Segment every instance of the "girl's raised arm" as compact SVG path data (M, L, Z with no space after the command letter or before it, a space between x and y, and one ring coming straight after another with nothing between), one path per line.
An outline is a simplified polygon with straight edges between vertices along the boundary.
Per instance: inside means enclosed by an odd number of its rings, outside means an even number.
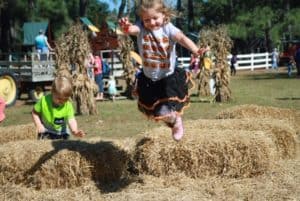
M129 20L128 17L124 17L119 20L119 27L120 25L122 32L123 30L123 33L131 35L138 35L140 31L140 29L137 25L133 25Z

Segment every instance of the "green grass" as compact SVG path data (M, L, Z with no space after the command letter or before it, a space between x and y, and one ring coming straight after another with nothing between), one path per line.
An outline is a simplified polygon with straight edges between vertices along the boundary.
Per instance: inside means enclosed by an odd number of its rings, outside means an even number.
M232 101L225 103L214 103L200 102L198 97L192 96L190 107L185 111L184 120L193 119L206 119L213 118L222 110L236 105L249 104L255 104L265 106L271 106L294 109L300 110L300 80L294 77L288 78L285 72L259 71L253 72L242 72L231 79ZM80 128L84 130L88 135L87 137L101 136L104 137L119 138L133 136L151 128L162 125L161 123L157 123L152 121L148 121L146 117L138 111L136 101L130 100L121 100L114 102L107 101L103 102L97 102L98 111L99 115L81 116L76 117ZM23 124L32 122L31 116L32 104L11 107L6 109L6 113L7 117L1 126Z

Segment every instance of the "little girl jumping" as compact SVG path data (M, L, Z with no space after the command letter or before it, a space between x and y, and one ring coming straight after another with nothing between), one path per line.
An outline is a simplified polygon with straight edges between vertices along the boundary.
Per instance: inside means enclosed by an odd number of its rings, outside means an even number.
M174 140L178 141L182 138L184 133L181 115L183 114L183 110L189 103L188 86L191 80L190 74L183 69L175 66L176 62L176 52L175 48L176 42L188 49L195 55L202 55L205 49L200 49L176 27L170 21L171 17L174 16L172 10L165 6L163 0L141 0L137 12L141 20L141 22L132 25L127 17L121 18L119 22L121 28L125 34L133 35L137 36L139 53L143 60L142 71L139 75L137 81L137 86L138 106L139 110L151 118L164 121L171 129Z

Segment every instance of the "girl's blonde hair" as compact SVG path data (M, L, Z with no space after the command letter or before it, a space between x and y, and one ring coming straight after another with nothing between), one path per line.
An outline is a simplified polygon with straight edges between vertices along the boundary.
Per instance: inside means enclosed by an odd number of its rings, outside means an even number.
M70 78L63 76L59 76L55 78L52 84L52 87L51 92L63 97L70 97L72 94L72 82Z
M140 0L140 3L137 10L137 14L140 18L141 17L143 12L148 9L155 8L156 8L157 12L160 12L164 14L165 16L165 23L166 23L170 22L171 18L176 16L175 12L170 8L168 7L164 4L164 0Z

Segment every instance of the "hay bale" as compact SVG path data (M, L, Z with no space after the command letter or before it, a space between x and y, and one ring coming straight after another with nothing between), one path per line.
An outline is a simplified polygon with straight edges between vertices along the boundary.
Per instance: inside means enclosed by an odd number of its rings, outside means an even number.
M278 108L269 106L261 106L255 105L249 104L251 105L242 105L229 108L220 112L216 117L218 119L232 119L253 118L270 118L275 119L286 120L291 122L294 128L297 128L297 116L296 111L289 109Z
M215 175L229 177L250 177L258 175L268 171L276 155L275 146L271 139L267 137L263 131L222 130L212 129L202 129L196 128L192 129L186 128L185 136L181 142L177 143L171 138L169 129L165 128L160 128L149 131L149 136L145 137L138 141L134 158L135 164L139 172L156 176L169 175L183 173L187 176L194 178L198 178Z
M85 182L91 180L98 183L108 183L118 181L123 175L127 168L128 154L124 151L110 142L101 141L96 143L89 143L82 141L48 141L23 141L6 143L0 147L0 172L1 184L8 182L34 187L38 189L47 188L68 188L80 186Z
M224 129L235 130L258 131L263 131L267 137L271 138L274 143L276 147L276 152L277 150L279 158L295 158L297 151L297 146L298 142L297 139L296 130L291 127L290 122L283 120L264 118L247 118L245 119L229 119L207 120L201 120L187 121L185 127L192 129L194 128L209 129L226 130Z
M71 188L65 189L67 188L57 189L59 188L54 189L48 188L44 189L40 189L40 190L20 185L10 183L0 186L0 200L5 201L61 201L59 200L68 201L103 201L101 194L98 187L92 182L90 182L83 187Z
M0 127L0 144L2 144L13 141L26 140L33 139L37 139L37 132L35 127L33 123L29 123L31 124L18 125L14 126Z

